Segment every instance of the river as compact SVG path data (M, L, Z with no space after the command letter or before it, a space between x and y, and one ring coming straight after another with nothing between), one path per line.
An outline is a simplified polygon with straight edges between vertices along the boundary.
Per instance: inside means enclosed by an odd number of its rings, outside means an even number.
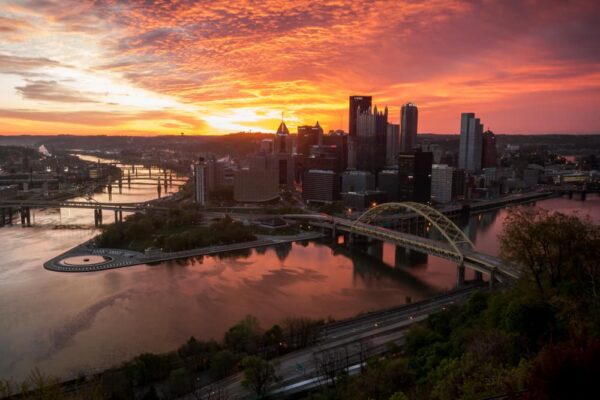
M163 352L175 349L193 335L201 339L220 339L226 329L248 314L254 314L265 328L289 316L345 318L364 312L405 303L408 296L414 301L454 288L456 269L450 262L433 257L417 257L410 260L397 260L394 246L383 245L381 260L356 251L351 252L324 242L294 243L223 257L206 257L90 273L57 273L42 269L43 262L94 236L98 231L92 227L73 229L53 229L53 225L66 224L77 225L93 223L92 210L37 210L33 228L23 228L19 225L0 229L0 378L21 380L34 368L62 378L72 377L81 372L93 372L121 362L143 352ZM492 254L498 254L498 235L507 212L500 210L472 217L466 228L479 250ZM541 207L565 212L587 214L600 224L600 197L592 195L583 201L556 198L537 202ZM156 186L149 185L124 187L121 194L113 188L112 202L148 201L156 196ZM109 201L106 192L94 195L97 201ZM111 215L107 212L103 221L111 221Z

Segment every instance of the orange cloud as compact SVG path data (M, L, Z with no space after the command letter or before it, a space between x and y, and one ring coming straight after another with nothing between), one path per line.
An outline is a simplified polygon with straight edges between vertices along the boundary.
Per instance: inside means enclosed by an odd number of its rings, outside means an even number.
M600 3L580 0L570 2L505 0L478 2L453 0L397 1L294 1L282 0L219 2L173 1L121 1L76 2L66 7L65 1L29 0L9 3L10 20L24 21L39 30L64 38L65 52L28 51L27 41L0 47L0 75L2 71L2 56L13 60L48 60L111 78L161 96L167 96L180 105L141 110L121 105L110 105L108 123L98 124L90 104L82 104L87 97L82 89L75 93L45 82L60 82L49 69L36 78L38 84L20 81L13 85L13 91L29 104L2 104L4 110L14 109L10 120L16 130L26 129L41 132L48 127L34 124L34 115L23 114L22 109L33 110L39 115L56 115L67 110L48 107L48 101L69 101L82 113L77 116L76 133L96 132L101 125L105 131L140 131L131 118L153 110L159 114L147 127L154 133L177 133L186 126L194 133L226 133L234 129L273 130L280 112L284 111L291 127L319 120L327 129L347 128L347 96L356 93L372 94L378 104L388 104L397 122L400 104L411 100L420 106L420 131L438 133L457 132L460 112L475 111L498 133L600 132L600 118L596 109L600 101L600 53L596 47L600 40ZM70 46L82 55L90 42L95 50L82 65L72 57L62 57ZM56 37L38 33L31 44L49 43ZM181 116L196 114L195 121L181 121ZM14 125L20 118L28 122L24 128ZM569 112L570 119L557 112L561 107ZM0 122L10 118L0 113Z

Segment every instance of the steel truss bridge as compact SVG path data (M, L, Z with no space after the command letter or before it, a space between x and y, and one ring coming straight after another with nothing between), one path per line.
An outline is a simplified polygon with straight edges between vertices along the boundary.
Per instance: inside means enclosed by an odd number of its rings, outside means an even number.
M391 243L412 250L436 256L445 259L456 262L458 266L458 280L464 282L464 267L490 275L490 283L497 279L502 281L516 279L520 274L519 268L507 264L497 257L489 255L476 251L472 242L468 237L458 226L442 213L425 204L410 202L384 203L368 210L355 220L346 219L323 214L294 214L284 215L285 218L294 220L307 221L313 226L331 229L334 236L341 232L348 234L351 243L354 236L361 236ZM389 229L373 224L377 217L384 213L392 211L406 211L410 211L423 218L440 233L445 240L441 241Z
M83 201L71 201L67 200L63 201L43 200L0 200L0 208L4 207L21 208L71 208L112 210L117 211L130 212L143 211L151 208L154 209L162 209L157 207L148 202L136 203L123 203L105 202Z

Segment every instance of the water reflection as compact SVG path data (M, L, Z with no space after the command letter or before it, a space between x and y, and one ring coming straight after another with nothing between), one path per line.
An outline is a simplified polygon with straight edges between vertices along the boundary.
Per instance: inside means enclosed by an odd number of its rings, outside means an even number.
M249 313L256 315L265 327L292 315L300 316L344 318L363 312L403 304L409 296L413 301L453 288L456 276L456 267L452 262L402 249L390 244L377 244L371 248L365 244L361 251L323 242L303 242L228 253L115 270L80 274L60 274L42 269L42 262L92 237L97 232L93 229L52 229L52 225L61 218L75 224L92 222L90 210L36 211L36 220L50 223L25 230L18 226L0 228L1 258L0 275L0 377L22 378L36 365L43 371L66 376L73 375L80 369L106 367L145 351L156 352L173 350L192 335L201 338L220 338L225 330ZM499 210L472 219L463 225L479 250L491 254L498 253L498 238L507 211ZM538 202L544 207L572 213L578 210L599 222L600 197L591 196L584 202L565 199L554 199ZM144 201L153 197L155 188L151 186L129 189L123 186L123 194L113 193L113 200ZM99 193L98 199L106 199L106 193Z

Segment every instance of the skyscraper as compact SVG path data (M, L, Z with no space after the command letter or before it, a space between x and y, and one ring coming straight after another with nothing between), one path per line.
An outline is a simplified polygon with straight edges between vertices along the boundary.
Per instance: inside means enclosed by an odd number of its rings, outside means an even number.
M399 201L429 202L431 198L431 179L433 158L433 154L429 152L423 152L419 150L411 152L403 152L398 155L398 172L399 188L398 197Z
M340 163L340 171L345 170L348 166L348 135L345 135L343 131L338 131L334 132L330 132L328 135L323 136L323 144L330 146L334 145L338 154L338 159Z
M203 207L206 203L206 164L204 158L200 158L198 162L193 165L195 189L195 202Z
M432 166L431 183L431 199L439 203L449 203L452 199L452 193L454 169L444 164L435 164Z
M357 117L360 109L364 111L370 109L372 102L372 96L349 96L349 130L348 147L347 166L352 169L357 168L357 153L359 145L355 139L357 134Z
M288 128L285 123L282 118L282 120L276 132L274 144L274 153L291 153L291 139Z
M387 126L386 147L386 165L393 165L396 161L396 157L400 151L399 147L400 137L399 129L399 125L395 124L389 124L389 122Z
M318 121L315 126L306 125L302 126L298 126L297 148L297 152L305 156L309 155L311 146L316 145L322 144L323 130L320 125Z
M388 110L386 106L383 112L379 112L376 105L371 111L371 108L366 110L358 109L356 137L352 138L356 146L356 169L360 170L369 171L376 173L385 166L386 156L386 145Z
M498 163L497 157L496 138L492 131L488 130L483 133L482 142L482 168L496 167Z
M401 137L400 140L400 150L404 152L411 152L417 145L418 110L417 106L411 103L407 103L401 107L400 124Z
M480 122L480 118L475 118L475 113L461 113L461 128L459 146L459 154L458 167L475 174L481 170L482 156L482 144L483 126Z
M292 186L294 181L294 160L292 156L292 148L293 140L285 123L282 118L282 120L275 135L274 146L272 157L277 165L279 170L279 181L280 185Z
M356 136L357 109L359 108L364 111L370 109L372 102L372 96L349 96L349 136L352 137Z

